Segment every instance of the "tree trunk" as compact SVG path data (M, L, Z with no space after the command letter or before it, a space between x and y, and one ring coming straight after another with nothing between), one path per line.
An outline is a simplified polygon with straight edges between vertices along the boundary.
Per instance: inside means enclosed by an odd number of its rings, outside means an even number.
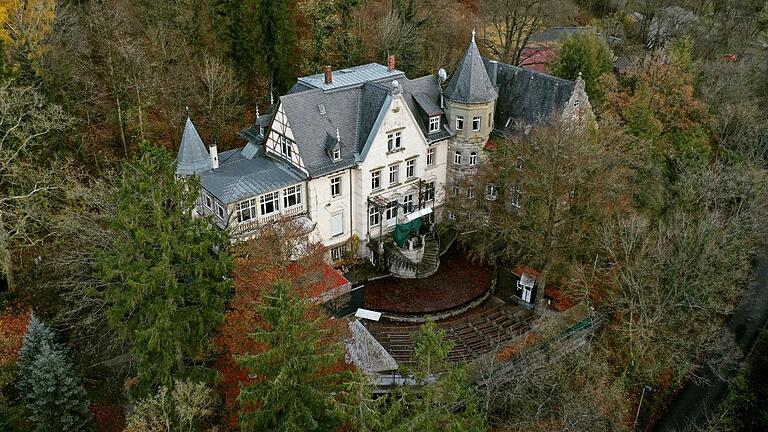
M138 117L139 123L140 139L143 141L145 137L144 134L144 129L142 111L142 105L140 91L138 87L138 81L135 82L137 82L135 91L136 91L137 102L138 108Z
M129 155L127 151L127 146L124 127L122 112L121 103L119 96L115 96L117 107L118 119L120 128L121 140L123 147L125 156Z
M0 264L5 275L9 292L14 293L16 292L16 285L11 252L9 234L4 225L3 214L0 210Z

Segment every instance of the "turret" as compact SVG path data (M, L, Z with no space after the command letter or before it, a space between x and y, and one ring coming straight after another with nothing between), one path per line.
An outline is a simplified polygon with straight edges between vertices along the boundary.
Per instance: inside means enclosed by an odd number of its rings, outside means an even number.
M194 125L189 117L187 118L177 158L176 176L189 176L201 173L218 167L218 156L214 146L210 155L206 150L205 146Z
M464 172L472 172L483 159L483 150L493 129L493 121L496 101L498 94L489 76L475 40L475 32L473 31L471 41L467 50L447 84L443 93L445 100L445 112L450 128L456 133L448 151L448 183L457 182Z

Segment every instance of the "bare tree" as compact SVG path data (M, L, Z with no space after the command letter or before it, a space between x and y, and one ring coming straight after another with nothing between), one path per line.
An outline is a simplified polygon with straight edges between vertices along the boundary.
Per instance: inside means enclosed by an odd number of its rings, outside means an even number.
M210 134L212 143L218 144L223 130L230 124L237 124L242 118L244 109L242 88L235 75L234 71L217 57L205 55L199 69L198 74L201 84L201 99L205 101L203 105L205 120L211 128Z
M479 6L481 18L490 24L488 29L482 29L480 33L480 42L500 61L518 66L523 59L523 51L531 35L539 29L543 23L545 2L541 0L483 0Z
M58 171L46 161L45 149L53 138L53 133L70 127L71 121L58 106L49 105L41 94L31 87L14 87L11 82L0 83L0 267L7 280L10 292L17 290L14 272L13 251L20 247L33 245L41 241L41 229L48 215L46 198L56 187Z

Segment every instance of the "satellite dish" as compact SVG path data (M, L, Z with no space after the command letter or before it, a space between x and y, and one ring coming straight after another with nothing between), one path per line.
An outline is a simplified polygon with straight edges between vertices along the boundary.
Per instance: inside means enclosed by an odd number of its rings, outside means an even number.
M443 81L443 82L447 80L447 73L444 68L440 68L438 72L438 75L441 81Z

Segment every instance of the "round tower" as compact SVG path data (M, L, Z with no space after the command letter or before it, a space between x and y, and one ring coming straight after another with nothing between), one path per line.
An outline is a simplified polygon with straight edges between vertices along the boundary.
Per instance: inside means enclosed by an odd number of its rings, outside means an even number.
M482 152L492 130L497 92L492 82L475 41L475 32L473 31L469 47L449 81L444 92L446 117L450 128L455 134L448 151L448 185L456 184L463 173L472 172L483 158Z

